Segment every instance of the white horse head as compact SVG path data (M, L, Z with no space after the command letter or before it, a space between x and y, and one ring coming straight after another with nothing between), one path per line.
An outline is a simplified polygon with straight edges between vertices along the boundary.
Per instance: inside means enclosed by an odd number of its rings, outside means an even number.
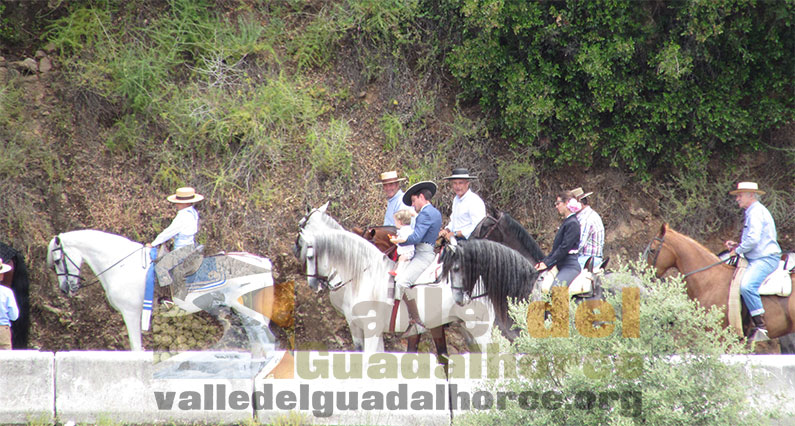
M356 350L369 351L383 350L383 334L389 332L390 318L394 300L387 295L391 285L389 271L394 269L395 263L390 260L374 246L359 236L350 232L326 227L311 227L305 226L297 238L297 250L300 259L304 264L309 285L316 289L322 285L328 289L332 304L347 320ZM443 282L432 286L417 286L412 291L416 292L420 314L426 326L433 328L452 322L461 324L467 340L478 345L483 349L490 338L494 312L486 302L480 300L460 308L454 303L450 286ZM396 322L395 331L399 332L408 328L408 314L402 304Z
M48 267L54 268L59 284L59 289L70 297L75 295L80 286L80 270L83 260L80 251L64 248L60 235L55 237L49 242L47 254L46 258Z

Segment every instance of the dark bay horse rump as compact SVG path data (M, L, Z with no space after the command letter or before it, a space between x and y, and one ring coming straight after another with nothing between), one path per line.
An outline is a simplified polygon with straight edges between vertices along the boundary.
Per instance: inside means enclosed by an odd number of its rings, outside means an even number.
M365 239L373 244L383 253L393 261L397 261L397 246L390 241L390 236L395 236L397 233L397 228L394 226L375 226L362 229L357 227L352 229L351 232L361 236Z
M11 327L12 335L12 345L13 349L26 349L28 345L30 322L29 281L28 271L24 259L21 253L4 243L0 241L0 256L5 262L13 267L13 270L4 275L2 285L6 285L12 289L19 309L19 316L17 320L13 322Z
M538 263L545 256L533 237L514 219L508 214L503 212L491 211L477 226L470 236L470 239L486 239L500 243L517 251L534 264Z

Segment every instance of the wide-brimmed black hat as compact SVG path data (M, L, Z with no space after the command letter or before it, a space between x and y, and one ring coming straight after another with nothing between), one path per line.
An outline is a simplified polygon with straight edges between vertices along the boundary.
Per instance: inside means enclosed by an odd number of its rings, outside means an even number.
M457 179L467 179L465 180L477 179L477 176L473 176L469 175L468 169L464 168L456 168L452 170L452 175L442 178L446 180Z
M423 181L415 184L410 187L405 193L402 199L403 203L410 206L412 205L411 196L416 194L420 191L424 189L428 189L431 193L431 197L435 194L437 190L437 186L434 182L430 181Z

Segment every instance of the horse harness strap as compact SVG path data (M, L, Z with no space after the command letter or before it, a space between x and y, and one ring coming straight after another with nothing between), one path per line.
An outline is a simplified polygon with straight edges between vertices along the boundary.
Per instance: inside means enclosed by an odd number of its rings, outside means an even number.
M726 262L731 259L730 257L726 259L723 259L717 262L698 269L685 274L682 276L685 278L692 275L706 270Z
M488 239L488 238L494 230L498 227L499 221L502 217L504 213L502 212L501 211L497 218L491 217L493 216L487 216L490 217L494 220L495 224L491 227L481 239Z
M84 279L79 274L70 274L66 264L67 259L79 272L79 268L78 266L65 251L59 237L56 237L56 246L53 250L53 252L60 251L62 254L61 260L64 272L60 273L56 272L56 276L76 277L79 281ZM144 247L135 250L120 259L102 271L96 274L96 278L87 284L81 286L83 289L99 282L99 277L103 274L116 266L137 252L143 249Z

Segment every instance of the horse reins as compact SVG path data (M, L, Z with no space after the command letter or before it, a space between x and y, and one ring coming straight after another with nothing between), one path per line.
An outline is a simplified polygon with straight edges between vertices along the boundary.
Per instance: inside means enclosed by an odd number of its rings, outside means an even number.
M648 255L653 252L654 254L653 260L651 262L651 266L656 268L657 259L665 243L664 236L662 238L656 237L651 241L649 243L644 251L644 256L648 261ZM731 257L728 258L719 260L719 261L701 268L695 270L687 273L683 273L683 278L687 278L687 277L697 273L702 272L713 267L724 263L731 259ZM651 246L654 241L659 241L660 244L657 250L652 250Z
M80 281L85 280L78 274L70 274L66 262L67 259L79 272L81 268L71 258L63 248L59 236L56 236L55 240L56 246L53 250L53 252L60 251L62 255L60 261L64 272L60 273L56 270L56 276L59 277L64 276L69 277L73 277ZM80 288L85 288L100 282L99 277L103 274L119 264L137 252L143 249L143 247L135 250L120 259L101 272L97 274L95 279L87 284L78 286Z

